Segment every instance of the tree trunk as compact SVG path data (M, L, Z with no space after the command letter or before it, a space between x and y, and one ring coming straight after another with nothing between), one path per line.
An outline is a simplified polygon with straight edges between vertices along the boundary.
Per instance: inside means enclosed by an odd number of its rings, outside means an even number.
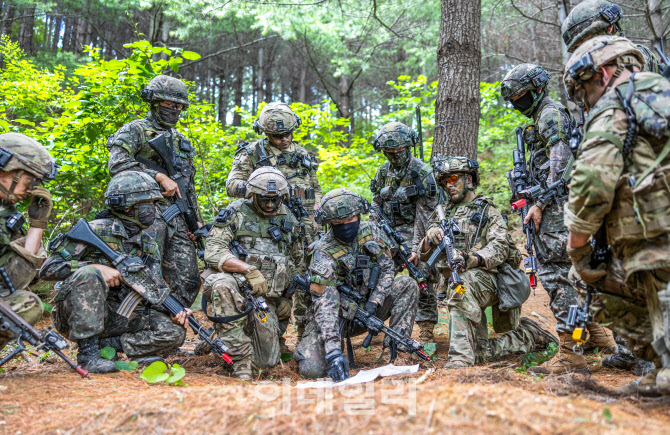
M261 46L258 51L258 65L256 79L256 90L257 92L256 101L258 105L263 101L264 97L263 88L265 59L264 58L264 48Z
M338 106L341 118L349 118L351 114L351 84L351 79L348 75L342 74L340 77L340 85L338 91Z
M656 45L661 45L666 26L664 25L663 14L662 9L661 11L662 0L647 0L645 12L647 21L652 34L652 47Z
M235 89L234 102L235 106L241 108L242 104L243 93L243 89L244 69L240 62L236 72L235 83ZM233 116L232 126L241 126L241 114L236 110Z
M480 39L481 0L441 0L442 9L439 44L437 53L438 67L438 88L435 111L436 126L434 136L433 155L438 154L476 158L477 152L478 126L480 115L480 66L481 62Z
M218 113L219 121L224 128L226 126L227 104L228 103L227 84L225 78L225 74L220 74L218 78Z
M34 54L33 40L35 19L35 11L36 7L34 3L24 9L24 12L21 21L19 36L19 43L22 50L29 54Z
M55 19L52 43L51 47L53 51L57 51L58 49L58 44L60 40L61 28L63 19L59 16L58 15ZM59 9L56 9L57 13L59 12Z
M304 64L301 65L300 74L300 79L299 88L298 101L302 103L306 103L306 79L307 69Z
M9 35L11 32L13 21L16 11L16 7L11 3L6 3L3 9L2 18L3 22L1 23L0 30L0 34Z

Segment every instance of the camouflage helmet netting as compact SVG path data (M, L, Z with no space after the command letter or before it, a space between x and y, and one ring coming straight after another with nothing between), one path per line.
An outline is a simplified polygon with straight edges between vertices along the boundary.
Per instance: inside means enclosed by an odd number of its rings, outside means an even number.
M549 81L550 75L543 67L530 63L525 63L515 67L507 73L501 84L501 95L505 101L509 101L513 97L529 90L538 90L545 87Z
M325 225L334 221L339 221L348 219L357 215L368 213L370 206L367 200L362 197L358 194L344 188L337 188L324 195L315 213L315 219L320 225Z
M56 174L56 165L54 160L44 146L32 138L23 134L17 133L4 133L0 135L0 159L6 160L4 165L0 170L7 172L17 169L25 170L37 178L45 180L51 180L55 178Z
M145 91L150 91L152 95L145 98L152 102L162 100L183 104L187 108L190 104L188 100L188 91L185 84L180 80L176 78L164 75L158 75L151 80L143 92L143 99Z
M561 31L563 40L566 45L568 52L574 51L581 43L589 38L597 35L608 34L608 30L613 24L616 28L615 31L619 31L617 22L622 18L622 11L618 6L606 0L586 0L576 5L562 24Z
M248 180L245 194L246 198L251 198L254 193L262 196L272 196L274 195L287 196L289 192L288 183L284 175L278 170L274 168L265 166L257 169L252 172Z
M477 160L459 156L441 156L437 155L431 164L433 168L436 180L440 180L444 176L450 173L467 173L472 175L473 184L476 188L479 184L479 165Z
M262 132L270 134L277 133L291 132L301 124L301 119L292 110L287 104L278 102L273 102L266 105L262 110L258 118L254 124L254 128L259 135Z
M147 174L143 172L133 171L125 171L114 176L109 183L105 195L105 204L112 209L126 209L139 203L148 201L159 200L163 198L159 186L156 181Z
M391 122L381 127L375 134L373 141L373 146L376 151L401 149L413 146L418 142L418 136L416 132L404 124L399 122Z

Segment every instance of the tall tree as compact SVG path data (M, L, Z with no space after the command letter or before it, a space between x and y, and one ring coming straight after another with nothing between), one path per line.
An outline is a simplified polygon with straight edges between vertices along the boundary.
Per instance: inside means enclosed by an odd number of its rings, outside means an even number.
M441 0L442 11L439 42L437 56L439 81L435 111L435 125L433 154L457 155L476 158L480 110L480 67L481 63L480 40L480 20L481 0Z

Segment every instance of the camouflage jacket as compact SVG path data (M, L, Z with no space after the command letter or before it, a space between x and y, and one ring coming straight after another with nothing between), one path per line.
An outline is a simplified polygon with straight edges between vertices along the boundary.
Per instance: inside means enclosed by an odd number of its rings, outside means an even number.
M149 268L149 272L162 279L161 262L162 258L156 240L157 235L152 232L154 226L142 231L131 237L129 236L120 219L114 218L97 219L89 222L91 229L106 243L113 249L119 252L127 254L132 257L140 257ZM63 237L61 242L50 246L51 254L40 270L40 278L49 281L61 281L67 279L79 268L89 265L100 264L112 267L111 263L96 250L88 245L75 242ZM121 298L130 291L129 287L123 285L116 288L114 293Z
M239 242L248 255L241 260L258 268L268 282L268 297L278 297L282 295L303 263L303 242L298 226L298 222L284 204L278 214L270 218L261 215L254 210L251 199L236 200L227 208L220 211L206 240L205 261L209 266L219 271L223 271L223 264L235 256L230 245L233 241ZM282 238L277 241L269 235L273 232Z
M482 269L492 272L497 272L497 267L505 261L517 267L521 260L521 256L512 241L507 230L507 225L499 211L495 206L492 198L478 195L470 202L457 204L450 202L445 204L445 215L447 220L454 218L461 232L454 235L454 248L469 255L476 253L482 258ZM436 263L437 268L443 273L448 269L445 256ZM435 248L431 246L427 251L420 252L421 261L427 261ZM439 226L439 218L436 211L430 217L430 228ZM480 216L487 216L484 220L480 220Z
M604 222L606 226L608 242L617 258L622 259L627 278L636 271L670 267L670 162L667 123L670 116L670 83L660 75L649 72L638 72L635 77L635 90L632 100L632 107L638 122L638 132L628 158L624 161L622 153L628 127L628 120L615 90L618 89L624 97L628 88L628 80L607 91L590 111L571 182L569 202L565 209L565 223L569 230L576 233L594 235Z
M25 240L25 230L22 228L15 227L13 232L7 226L7 221L14 215L18 216L18 212L15 205L0 205L0 267L4 268L16 290L26 289L35 277L39 268L45 260L47 256L45 250L41 247L35 255L24 248ZM4 279L0 279L0 297L6 294L9 289Z
M340 310L346 308L341 302L337 286L343 284L359 292L367 300L381 305L390 293L395 274L395 267L389 251L390 243L374 223L362 222L356 240L348 246L335 239L330 230L316 243L309 268L312 282L310 288L313 302L309 309L308 316L313 316L319 327L325 346L326 353L340 348L339 320ZM370 273L375 264L380 268L378 283L371 292L368 287Z
M414 156L403 170L397 170L387 161L380 167L371 183L371 190L373 194L373 206L371 212L370 219L373 223L378 221L376 208L380 206L384 214L391 222L391 226L402 234L406 242L413 252L417 252L419 243L421 239L420 235L425 234L427 220L437 204L439 196L436 182L433 175L432 167Z
M195 154L195 149L191 146L190 142L184 135L174 128L167 130L158 124L150 111L145 118L132 121L119 129L115 135L109 137L107 144L110 155L108 166L111 177L121 172L131 170L145 172L154 180L158 172L156 167L165 168L156 152L145 142L159 135L163 134L172 139L171 143L168 138L168 145L172 144L175 161L179 163L182 175L188 182L188 194L192 202L199 211L195 183L195 169L193 161ZM138 161L137 156L152 162L152 167ZM166 203L163 199L159 208L163 209Z

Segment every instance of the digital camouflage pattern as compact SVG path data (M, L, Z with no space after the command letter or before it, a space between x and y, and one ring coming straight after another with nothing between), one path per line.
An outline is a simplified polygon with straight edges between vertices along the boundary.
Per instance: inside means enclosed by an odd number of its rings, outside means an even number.
M115 313L123 300L132 290L125 285L110 288L105 282L101 273L92 265L100 264L112 267L109 261L88 245L77 243L66 239L51 255L40 270L40 278L49 281L62 281L60 288L53 301L53 317L56 328L71 341L81 340L97 336L101 338L120 336L121 350L130 358L167 354L177 349L184 341L186 334L185 328L172 323L168 314L152 307L148 311L143 304L138 305L128 319ZM94 232L113 249L131 256L146 258L145 264L155 276L161 277L161 254L155 239L157 235L151 227L130 237L121 220L114 218L93 220L89 224Z
M257 320L254 313L229 323L214 325L217 335L229 348L228 352L236 363L234 370L237 375L250 375L251 363L260 368L276 365L279 360L279 346L288 323L287 319L278 320L274 312L278 301L290 285L293 278L303 263L303 242L298 229L298 222L284 204L275 216L263 216L255 210L251 199L236 200L225 212L220 214L207 238L205 254L205 262L218 273L207 276L204 286L205 297L212 303L212 316L227 316L242 313L246 308L246 300L235 277L222 269L225 262L235 257L230 248L231 241L238 241L249 255L243 261L254 266L262 273L268 284L266 299L272 311L267 322L262 323ZM281 227L282 240L277 242L269 236L268 229L274 226Z
M113 208L126 209L142 202L163 200L159 186L150 176L142 172L136 171L125 171L112 178L105 192L105 203L108 207ZM121 199L121 204L113 205L115 199L117 203Z
M5 164L0 170L7 172L18 169L27 171L38 179L47 180L51 180L55 178L56 174L56 165L54 160L45 147L35 140L23 134L13 132L0 134L0 149L12 154Z
M337 188L327 193L320 202L315 214L317 221L322 225L326 225L331 223L348 219L361 214L367 214L370 210L369 202L357 194L346 188Z
M188 91L184 83L180 80L176 78L164 75L158 75L149 82L146 89L151 92L151 97L146 97L150 102L161 101L161 100L170 101L177 103L182 104L186 107L190 105L188 98Z
M479 166L476 160L464 157L442 156L438 155L433 159L432 166L434 172L434 176L440 186L442 184L441 179L451 173L464 173L472 175L473 186L476 187L479 185Z
M294 353L294 357L298 362L301 375L310 378L320 377L326 374L326 366L325 355L331 351L340 348L341 338L339 329L340 319L346 307L342 302L336 286L342 284L347 285L362 295L366 301L374 302L378 305L377 314L380 319L390 319L390 327L411 336L417 306L418 286L414 280L408 277L399 277L394 280L395 268L389 249L390 243L375 224L370 222L361 222L356 240L349 245L337 241L330 230L316 243L309 268L312 282L310 288L313 304L309 307L307 317L309 321L302 339ZM377 263L380 269L378 285L370 292L368 285L371 268ZM357 256L368 256L368 267L357 267ZM360 283L354 278L356 270L360 270L362 278ZM359 335L365 331L355 328L352 335ZM322 204L328 199L324 197Z
M262 132L268 134L290 132L297 128L301 123L300 119L287 104L278 102L273 102L268 104L262 109L260 114L254 125L256 132L260 134Z
M159 167L164 166L155 152L146 142L158 135L163 134L172 139L173 153L181 162L182 176L189 180L188 192L180 192L189 196L199 210L195 186L195 168L193 162L195 151L186 137L174 128L166 129L159 124L151 112L143 119L135 120L125 125L112 137L108 141L107 146L110 152L108 167L111 176L126 171L139 171L145 173L155 180L158 171L136 160L134 156L142 156ZM183 217L179 214L167 224L160 216L170 204L167 200L161 200L157 205L158 212L154 230L162 255L164 280L169 283L176 297L186 306L191 306L198 294L200 286L196 247L188 236L188 228Z
M509 101L510 99L527 91L538 91L545 88L549 81L550 76L545 69L538 65L530 63L525 63L516 66L508 72L501 83L501 95L505 101ZM542 93L536 100L536 102L530 110L532 112L534 108L542 99L546 93Z
M376 151L389 150L395 150L412 147L418 142L418 136L416 132L404 124L399 122L392 122L383 126L375 133L375 137L373 140L373 146Z
M605 35L610 34L608 30L611 26L614 26L614 34L620 33L621 29L618 23L623 16L621 9L616 5L606 0L585 0L576 5L571 11L562 24L561 28L562 38L567 48L567 52L572 52L582 43L588 39L598 35Z

